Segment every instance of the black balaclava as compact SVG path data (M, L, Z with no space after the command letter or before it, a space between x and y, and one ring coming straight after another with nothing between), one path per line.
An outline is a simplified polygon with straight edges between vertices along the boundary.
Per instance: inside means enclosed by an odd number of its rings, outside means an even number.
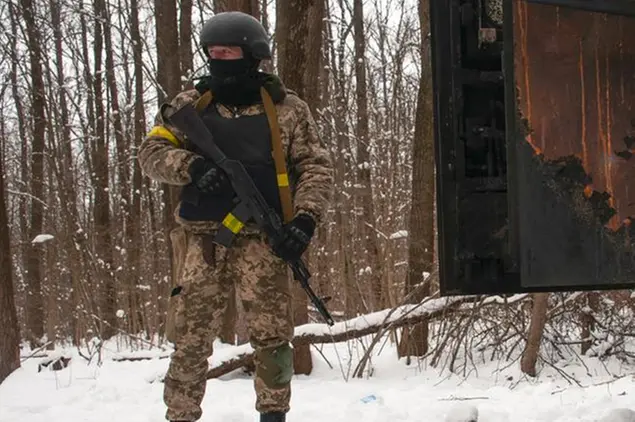
M208 67L210 72L209 85L216 100L223 104L235 106L240 106L256 104L261 102L260 87L263 85L266 75L258 71L260 61L253 58L245 48L243 48L243 58L230 60L220 59L212 59L208 57Z

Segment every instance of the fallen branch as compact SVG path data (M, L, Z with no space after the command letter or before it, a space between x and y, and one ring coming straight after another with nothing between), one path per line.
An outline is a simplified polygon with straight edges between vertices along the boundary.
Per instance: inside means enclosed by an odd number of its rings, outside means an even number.
M250 345L242 345L235 348L249 349L249 351L243 352L227 360L222 361L218 366L210 368L207 373L207 379L216 378L243 367L248 366L253 364L253 350Z
M38 355L37 353L39 352L54 342L52 341L48 341L48 342L33 350L31 354L30 355L23 358L21 358L21 363L22 363L31 358L49 357L48 356L48 354Z
M478 397L459 397L451 396L447 398L441 398L437 400L440 401L460 401L479 400L488 400L491 398L486 396Z
M375 333L390 325L390 328L397 328L444 316L447 311L464 303L478 301L478 296L464 296L462 297L449 297L430 300L423 304L411 304L400 306L396 308L383 310L337 323L331 327L325 324L305 324L295 328L295 336L292 342L293 346L336 343L358 338ZM225 358L221 357L218 363L210 368L207 374L207 378L216 378L231 372L242 367L253 364L253 350L249 344L243 345L222 350L223 354L228 354Z
M113 357L111 361L118 362L143 361L144 360L165 359L170 358L170 356L168 355L158 355L156 356L127 356Z
M133 339L140 342L148 344L151 347L157 347L162 351L166 351L165 347L161 345L155 345L150 341L144 339L138 336L132 334L120 328L115 326L93 314L89 315L94 319L106 325L120 333Z
M44 353L41 354L32 354L25 357L23 356L21 356L21 362L23 362L29 359L34 358L48 358L50 354Z

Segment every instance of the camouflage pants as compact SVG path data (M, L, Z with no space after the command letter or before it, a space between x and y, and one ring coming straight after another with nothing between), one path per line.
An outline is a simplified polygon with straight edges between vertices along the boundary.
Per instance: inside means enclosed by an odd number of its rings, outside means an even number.
M290 382L293 371L292 349L289 344L293 335L290 283L286 263L273 255L264 240L256 236L239 238L230 250L213 244L211 235L196 234L179 227L171 233L174 255L175 279L177 283L170 298L167 329L168 339L176 344L164 383L164 401L167 406L166 418L170 420L197 421L202 415L201 403L205 393L208 358L213 353L213 342L220 332L224 314L227 310L230 288L233 283L243 306L249 330L250 342L255 351L256 373L255 377L256 407L257 412L288 411L290 399Z

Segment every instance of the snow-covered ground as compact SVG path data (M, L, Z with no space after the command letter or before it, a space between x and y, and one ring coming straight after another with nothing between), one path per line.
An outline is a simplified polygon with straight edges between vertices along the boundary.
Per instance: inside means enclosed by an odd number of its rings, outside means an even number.
M373 374L371 378L353 379L347 376L358 361L358 352L350 353L352 343L320 346L328 362L313 348L314 372L311 376L296 376L293 382L292 410L288 418L289 422L376 422L398 421L427 422L467 421L477 417L480 422L570 421L635 422L635 417L625 409L635 410L635 367L622 364L616 359L601 361L591 358L558 363L558 369L575 378L581 385L569 383L561 373L549 366L543 367L537 380L526 379L519 371L517 362L498 362L480 365L465 377L414 363L409 366L397 359L395 349L385 345L372 360ZM70 365L61 371L38 371L39 358L30 358L0 386L0 422L144 422L164 420L161 377L167 368L168 358L116 363L112 357L133 355L166 356L169 352L156 350L123 353L110 343L104 347L103 364L89 363L72 349L56 352L69 354L72 358ZM253 406L254 398L251 378L240 371L208 382L202 421L245 422L258 421Z

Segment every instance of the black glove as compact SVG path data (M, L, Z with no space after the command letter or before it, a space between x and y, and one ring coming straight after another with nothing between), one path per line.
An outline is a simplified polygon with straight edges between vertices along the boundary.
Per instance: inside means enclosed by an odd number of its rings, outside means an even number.
M193 185L200 191L207 194L230 194L234 192L233 188L225 172L212 161L201 158L198 158L192 162L189 168L189 173L191 177Z
M315 221L308 214L299 214L293 220L283 227L283 234L276 244L272 245L272 249L276 255L286 261L292 261L300 259L302 255L308 247L315 230Z

